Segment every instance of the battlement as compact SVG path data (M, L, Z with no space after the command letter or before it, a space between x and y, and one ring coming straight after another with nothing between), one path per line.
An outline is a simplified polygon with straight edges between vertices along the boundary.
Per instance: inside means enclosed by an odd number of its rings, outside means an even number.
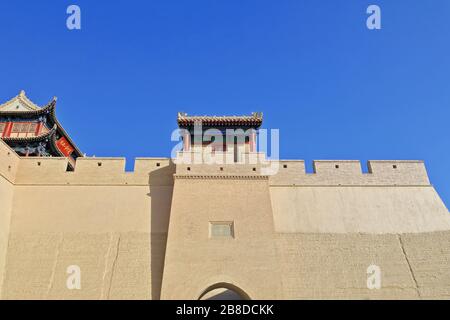
M253 175L269 175L269 180L271 185L296 185L311 186L318 185L322 186L369 185L407 185L414 186L430 184L424 163L421 161L405 161L401 160L397 161L380 161L376 160L368 161L368 173L363 173L360 161L354 160L317 160L313 161L314 173L307 173L305 167L305 162L302 160L282 160L278 162L274 161L260 162L256 164L246 164L242 163L228 164L177 164L176 169L177 175L190 175L194 176L205 175L216 175L227 176L240 175L244 176Z
M426 169L423 161L415 160L370 160L367 162L368 172L364 174L360 161L356 160L317 160L313 161L313 174L306 173L304 160L281 160L279 163L279 169L277 174L271 177L271 184L274 185L409 185L413 186L422 185L430 185Z
M21 184L55 184L146 185L154 183L165 185L173 185L173 174L182 175L243 175L268 175L270 184L274 186L281 185L321 185L325 186L354 185L393 185L414 186L430 184L425 166L423 161L409 160L370 160L367 164L368 172L364 174L360 160L313 160L313 173L306 173L304 160L289 160L271 161L265 160L262 154L255 153L252 159L257 161L226 164L190 164L182 163L175 165L171 158L136 158L133 171L125 172L126 158L112 158L84 157L77 160L74 171L68 171L68 158L48 157L19 157L5 143L0 142L0 174L12 183ZM244 159L248 160L251 155L247 155Z
M67 158L28 158L21 158L18 166L13 164L17 171L16 175L16 184L119 184L146 185L151 183L150 177L157 177L161 184L173 184L173 174L182 175L239 175L243 176L254 175L268 175L271 185L415 185L430 185L423 161L368 161L369 173L363 173L360 161L324 161L320 160L313 162L314 173L306 173L304 161L271 161L264 164L181 164L175 165L169 158L152 158L148 159L140 158L135 161L134 172L125 172L126 159L122 158L85 158L78 160L74 171L67 171ZM265 172L277 172L274 176Z
M134 170L129 172L125 172L126 162L126 158L89 158L85 157L77 160L74 171L68 171L68 162L67 158L61 158L53 157L49 158L35 157L25 157L20 159L16 176L16 184L45 184L94 185L148 185L150 184L169 185L173 184L174 165L169 158L137 158L135 161Z

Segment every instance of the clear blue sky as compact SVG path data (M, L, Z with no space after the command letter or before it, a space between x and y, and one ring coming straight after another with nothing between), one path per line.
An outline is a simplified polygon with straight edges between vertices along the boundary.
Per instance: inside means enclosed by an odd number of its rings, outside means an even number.
M169 156L174 143L170 141L170 133L176 126L177 110L195 114L245 114L261 110L265 116L264 128L280 128L282 158L306 159L309 170L313 159L358 159L364 162L369 159L425 159L431 180L446 203L450 205L450 22L450 1L311 0L275 1L248 0L132 1L94 1L90 0L56 1L16 1L0 2L0 100L7 100L23 89L32 100L43 105L55 94L58 98L57 116L84 153L100 156L126 156L131 168L135 156ZM371 4L380 5L382 12L382 30L372 32L366 28L366 8ZM81 7L82 30L72 32L66 28L66 7L74 3Z

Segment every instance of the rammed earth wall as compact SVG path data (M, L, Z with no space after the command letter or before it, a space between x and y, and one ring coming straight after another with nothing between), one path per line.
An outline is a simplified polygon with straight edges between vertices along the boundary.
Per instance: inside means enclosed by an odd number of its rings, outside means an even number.
M167 158L136 159L134 172L125 172L125 158L79 158L74 172L67 172L67 160L62 158L19 158L0 140L0 273L1 295L2 299L148 299L199 298L206 288L217 283L225 283L238 287L251 298L286 299L315 298L448 298L450 294L450 217L447 209L428 180L424 164L419 161L370 161L369 173L362 173L359 161L318 161L314 163L315 173L305 173L304 161L280 161L277 176L262 175L262 165L175 165ZM235 238L227 239L210 238L210 221L233 221ZM382 271L382 287L378 290L367 289L367 266L377 264ZM78 265L81 270L81 290L69 290L66 285L69 265Z

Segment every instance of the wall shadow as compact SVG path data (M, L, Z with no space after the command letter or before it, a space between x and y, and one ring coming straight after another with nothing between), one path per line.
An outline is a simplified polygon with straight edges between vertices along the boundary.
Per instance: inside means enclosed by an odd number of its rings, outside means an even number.
M150 217L151 221L150 236L151 282L152 300L160 300L166 248L172 198L173 190L173 175L175 172L175 164L171 161L169 165L150 172L149 177L149 193L147 194L151 199L151 213Z

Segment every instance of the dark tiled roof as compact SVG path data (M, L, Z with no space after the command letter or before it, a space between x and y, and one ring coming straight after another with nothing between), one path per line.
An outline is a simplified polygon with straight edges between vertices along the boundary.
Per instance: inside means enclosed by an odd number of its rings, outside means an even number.
M178 113L177 121L179 126L183 126L192 125L197 122L200 122L204 125L230 126L237 126L241 125L246 126L257 126L259 127L262 123L262 113L257 113L255 112L251 114L253 115L233 116L189 116L185 113Z
M56 117L55 108L56 110L56 97L52 101L45 106L39 109L34 110L20 111L0 111L0 116L5 117L7 116L23 118L33 118L42 115L48 114L51 120L57 127L57 131L68 140L70 144L74 147L76 155L79 157L83 157L82 153L67 133L60 123ZM6 140L5 136L2 140ZM29 137L25 139L30 139Z

